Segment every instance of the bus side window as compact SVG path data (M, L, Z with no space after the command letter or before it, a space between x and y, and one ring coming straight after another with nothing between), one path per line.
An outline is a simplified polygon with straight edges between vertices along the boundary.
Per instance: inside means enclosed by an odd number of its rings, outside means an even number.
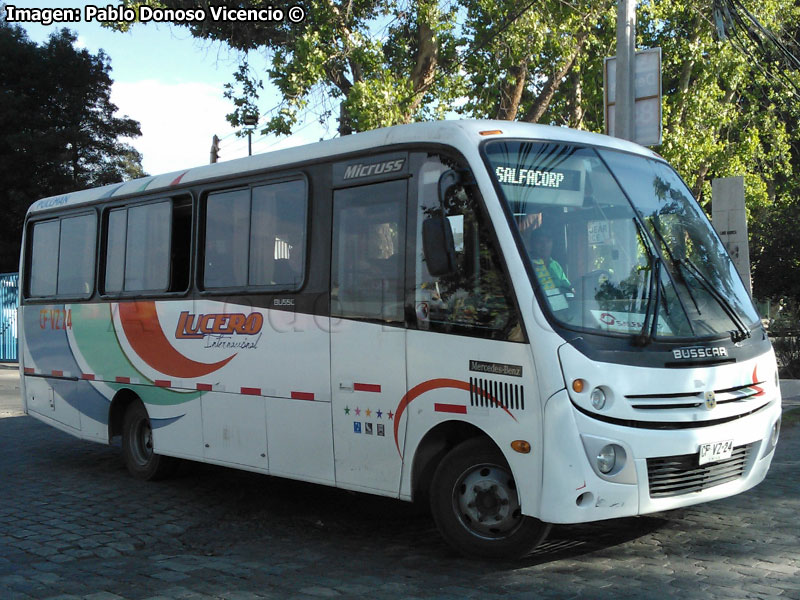
M262 286L273 286L285 289L297 289L303 281L304 276L306 237L305 233L307 202L306 187L304 181L296 180L257 187L253 189L249 261L250 285Z
M192 206L189 197L109 210L106 221L106 229L104 293L108 294L130 292L181 292L188 289L190 274L191 222Z
M88 298L94 291L94 281L95 249L97 230L96 214L92 213L68 217L35 224L32 231L30 280L28 290L30 296L38 297L55 296Z
M30 296L54 296L56 293L60 223L58 219L34 224L32 231L30 270L28 290Z
M175 200L173 205L171 242L170 246L171 254L169 291L184 291L189 288L191 276L190 266L191 258L192 214L192 201L189 197L179 200Z
M402 323L404 319L404 288L403 284L406 194L406 181L391 181L382 183L337 191L334 202L334 221L332 269L331 311L333 316Z
M523 341L519 320L499 257L490 234L490 225L480 211L476 194L471 188L460 186L452 189L442 205L438 197L438 183L440 175L451 167L443 164L439 159L431 158L421 166L419 179L416 233L415 306L417 328L427 330L500 340ZM425 218L443 213L449 220L452 229L456 252L456 271L435 278L427 271L422 248L422 224Z
M305 180L293 180L234 190L228 190L209 194L206 203L204 260L202 280L204 289L210 290L231 287L257 287L277 291L293 291L298 289L304 280L306 236L306 219L308 196Z

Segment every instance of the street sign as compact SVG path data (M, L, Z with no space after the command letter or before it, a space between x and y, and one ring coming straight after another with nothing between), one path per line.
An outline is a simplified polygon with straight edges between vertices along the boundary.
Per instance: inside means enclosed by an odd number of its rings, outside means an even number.
M634 84L635 98L635 142L647 146L660 145L662 139L661 88L661 48L655 48L635 52L635 80ZM616 57L607 57L604 61L604 82L605 128L606 134L614 136L616 95Z

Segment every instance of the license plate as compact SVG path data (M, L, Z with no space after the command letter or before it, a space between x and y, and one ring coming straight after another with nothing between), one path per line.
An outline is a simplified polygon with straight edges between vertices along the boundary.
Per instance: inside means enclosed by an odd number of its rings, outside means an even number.
M726 459L731 458L733 449L733 440L725 440L727 441L722 441L704 444L701 445L699 451L699 465L715 462Z

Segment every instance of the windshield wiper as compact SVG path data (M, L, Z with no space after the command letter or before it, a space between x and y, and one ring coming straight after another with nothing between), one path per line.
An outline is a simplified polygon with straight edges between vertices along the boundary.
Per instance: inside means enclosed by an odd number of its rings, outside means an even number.
M713 285L692 260L687 257L678 260L678 263L682 265L693 274L696 279L701 283L711 296L715 299L726 314L734 324L737 331L730 331L732 342L737 343L743 341L751 336L751 331L725 297L716 290Z
M737 329L729 332L733 342L738 343L751 336L751 332L725 297L716 290L713 285L697 266L688 257L676 258L672 253L666 241L661 233L655 220L651 219L653 229L669 255L671 262L679 268L679 273L681 267L693 275L696 280L700 282L703 287L718 304ZM688 281L682 276L689 294L699 315L701 313L698 304L692 292Z
M662 262L660 258L650 247L649 240L641 223L634 216L633 221L650 260L651 274L648 290L648 300L645 312L645 319L640 333L634 337L634 345L639 346L645 346L651 342L657 330L658 308L660 302L661 288L660 282Z

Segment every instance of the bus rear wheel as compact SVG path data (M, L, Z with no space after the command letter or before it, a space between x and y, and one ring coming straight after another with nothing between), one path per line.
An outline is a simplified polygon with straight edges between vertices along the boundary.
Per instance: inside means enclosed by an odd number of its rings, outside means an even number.
M460 443L443 458L434 475L431 487L431 508L437 527L446 541L464 555L486 559L510 559L524 557L543 541L550 529L550 525L522 514L515 482L507 463L501 453L492 443L482 439L475 439Z
M154 453L152 430L149 417L143 404L137 401L130 405L126 410L123 422L122 443L123 456L127 469L135 478L145 480L154 480L166 478L173 473L176 465L175 459Z

